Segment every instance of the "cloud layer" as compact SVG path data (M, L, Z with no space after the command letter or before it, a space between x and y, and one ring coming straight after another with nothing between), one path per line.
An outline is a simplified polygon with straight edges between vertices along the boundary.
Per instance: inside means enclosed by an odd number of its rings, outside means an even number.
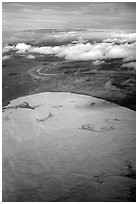
M136 69L136 62L128 62L130 63L126 63L121 66L129 69Z
M99 60L97 64L100 64L102 60L113 59L118 58L122 58L124 62L125 63L136 60L136 34L134 33L124 34L120 33L120 34L117 33L111 36L113 37L105 40L103 40L99 42L95 41L93 42L89 42L80 37L78 41L73 41L73 43L57 46L32 46L28 44L24 43L18 43L14 46L5 46L3 49L3 53L6 53L5 54L10 51L14 51L18 54L26 54L28 58L33 59L35 54L46 55L52 55L56 56L60 58L63 58L68 61L82 61L93 60L96 64L97 60ZM130 67L130 65L135 67L134 63L129 64L126 65Z
M3 26L3 30L7 31L11 31L40 28L55 28L59 29L74 28L80 27L79 28L110 29L115 28L113 29L135 30L136 22L136 2L3 2L3 10L2 8L3 13L2 18Z
M16 50L16 53L26 53L24 52L30 53L34 53L48 55L54 55L58 57L65 58L65 60L74 61L79 61L96 60L100 59L100 60L104 59L119 58L123 58L125 62L126 61L135 60L136 58L135 52L136 48L136 43L132 43L130 44L126 43L122 45L117 45L114 43L108 43L103 42L99 43L93 43L95 44L90 43L82 44L84 43L78 44L71 44L60 46L48 46L36 47L23 43L19 43L15 46L8 46L4 48L4 51L11 50Z
M12 57L9 55L4 55L6 56L2 56L2 60L4 61L10 59Z

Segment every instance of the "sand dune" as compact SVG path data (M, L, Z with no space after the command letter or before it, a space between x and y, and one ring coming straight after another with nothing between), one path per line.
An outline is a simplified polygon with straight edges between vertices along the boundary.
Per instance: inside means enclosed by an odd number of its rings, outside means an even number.
M7 106L3 110L3 201L56 201L134 201L135 199L135 116L135 112L126 108L93 97L69 93L55 93L47 92L19 98L14 100Z

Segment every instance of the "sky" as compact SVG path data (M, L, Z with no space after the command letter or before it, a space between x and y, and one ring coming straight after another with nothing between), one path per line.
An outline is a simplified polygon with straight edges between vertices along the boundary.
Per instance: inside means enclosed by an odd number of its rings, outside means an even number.
M17 31L29 29L36 29L40 28L51 29L55 28L56 29L72 29L76 28L87 29L123 30L134 31L135 33L136 21L136 2L112 2L107 3L103 2L60 2L19 2L21 3L15 2L2 2L2 27L3 31Z

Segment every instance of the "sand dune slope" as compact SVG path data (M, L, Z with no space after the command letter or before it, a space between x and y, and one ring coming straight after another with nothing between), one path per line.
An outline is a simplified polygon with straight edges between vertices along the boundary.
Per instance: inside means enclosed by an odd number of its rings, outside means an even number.
M68 93L53 93L47 92L24 97L12 101L8 106L3 109L3 201L82 201L135 201L135 112L111 103L92 97Z

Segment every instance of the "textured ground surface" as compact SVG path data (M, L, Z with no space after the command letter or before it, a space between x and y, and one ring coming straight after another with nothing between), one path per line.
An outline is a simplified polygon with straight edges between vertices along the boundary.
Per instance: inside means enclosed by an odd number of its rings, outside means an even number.
M48 92L19 98L11 102L8 106L3 108L3 201L95 201L135 201L135 122L135 112L117 105L92 97L67 93L52 93Z
M86 61L70 62L59 59L54 59L53 57L47 56L33 60L22 57L17 58L17 56L12 59L3 62L2 75L2 84L3 91L2 95L3 99L3 106L8 105L11 100L27 95L39 93L44 92L70 92L80 94L88 95L106 100L134 110L136 110L136 74L134 70L121 70L121 63L119 59L110 60L104 65L94 65L92 61Z

